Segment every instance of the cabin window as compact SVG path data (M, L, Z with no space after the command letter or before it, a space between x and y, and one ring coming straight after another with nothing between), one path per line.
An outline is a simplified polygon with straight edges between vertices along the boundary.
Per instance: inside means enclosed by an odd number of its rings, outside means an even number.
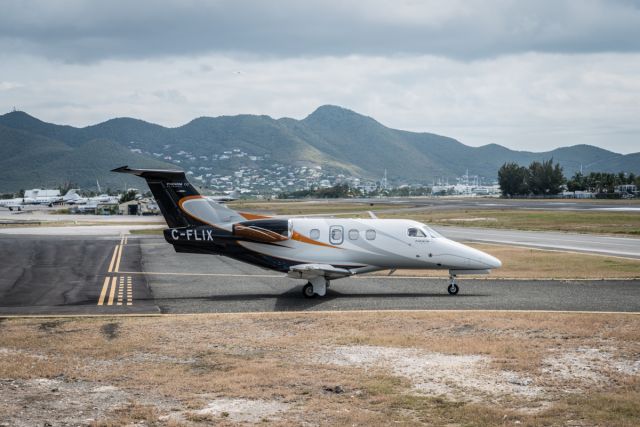
M425 233L420 229L419 228L411 227L412 228L408 228L407 232L409 237L415 237L422 238L426 237Z
M320 230L318 229L314 229L310 230L310 238L314 240L318 240L320 237Z
M335 244L341 244L343 241L343 236L344 230L342 226L338 226L336 225L330 227L330 243Z
M349 239L352 240L357 240L359 237L359 231L356 229L353 229L349 230Z
M376 231L372 229L366 231L365 236L367 240L374 240L376 237Z

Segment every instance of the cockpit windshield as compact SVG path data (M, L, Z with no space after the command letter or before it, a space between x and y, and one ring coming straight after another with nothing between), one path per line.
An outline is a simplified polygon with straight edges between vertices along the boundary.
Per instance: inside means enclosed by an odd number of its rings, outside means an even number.
M424 224L422 224L422 228L425 233L432 238L437 238L442 237L440 234L428 226Z
M415 227L412 227L408 228L407 233L409 237L413 237L422 238L427 237L427 235L424 231L419 228Z

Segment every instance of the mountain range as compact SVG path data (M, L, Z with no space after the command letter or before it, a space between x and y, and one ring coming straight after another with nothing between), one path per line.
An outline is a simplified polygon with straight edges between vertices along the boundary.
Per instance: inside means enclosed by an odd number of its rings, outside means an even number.
M48 187L69 183L85 188L94 188L97 179L103 187L121 188L141 184L136 178L110 173L109 169L126 164L135 167L164 168L179 168L195 171L213 167L215 174L230 174L249 161L249 157L264 159L262 166L274 164L289 166L320 166L327 172L379 180L386 169L389 181L428 184L439 177L452 179L465 173L494 179L500 166L511 161L527 166L531 161L552 158L561 164L567 177L582 167L584 171L629 172L640 174L640 153L624 155L589 145L578 145L542 152L515 151L495 144L472 148L452 138L429 133L417 133L388 128L371 118L340 107L327 105L319 108L302 120L288 118L274 119L268 116L245 115L197 118L180 127L170 128L132 118L115 118L102 123L81 128L44 122L20 110L0 115L0 192L13 192L21 188ZM235 150L246 153L247 157L211 162L212 156Z

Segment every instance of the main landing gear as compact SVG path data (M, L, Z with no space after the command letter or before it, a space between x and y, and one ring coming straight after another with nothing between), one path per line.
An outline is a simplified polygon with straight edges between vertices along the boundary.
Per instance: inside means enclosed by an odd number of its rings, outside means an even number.
M323 277L317 277L312 279L303 287L302 292L305 298L313 298L317 295L318 296L326 296L326 291L330 284L329 280L328 280Z
M452 274L450 274L449 278L450 280L449 285L447 289L449 294L451 295L455 295L458 293L459 289L458 285L456 283L456 276Z

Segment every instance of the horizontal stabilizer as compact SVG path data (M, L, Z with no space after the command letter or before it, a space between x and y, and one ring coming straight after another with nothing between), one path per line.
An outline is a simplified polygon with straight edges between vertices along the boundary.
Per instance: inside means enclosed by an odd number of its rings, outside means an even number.
M140 177L154 179L161 179L163 178L168 179L181 177L185 176L184 172L179 170L148 169L133 169L126 166L122 166L112 170L112 172L132 174Z

